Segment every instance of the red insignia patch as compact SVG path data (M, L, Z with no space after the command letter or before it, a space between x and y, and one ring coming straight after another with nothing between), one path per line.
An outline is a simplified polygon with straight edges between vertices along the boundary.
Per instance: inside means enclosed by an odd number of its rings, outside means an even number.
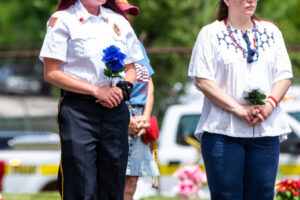
M51 17L50 22L49 20L48 26L54 27L55 24L58 18L56 17Z

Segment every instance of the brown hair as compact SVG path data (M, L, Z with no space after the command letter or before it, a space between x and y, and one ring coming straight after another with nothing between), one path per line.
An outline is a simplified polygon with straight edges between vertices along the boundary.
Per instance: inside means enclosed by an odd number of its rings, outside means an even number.
M219 0L218 5L218 9L216 14L215 15L214 20L222 21L223 20L227 18L228 16L228 8L226 4L225 5L224 0ZM262 18L258 17L255 15L253 15L253 19L257 20L258 21L264 20ZM270 20L265 20L268 21Z
M108 8L117 13L118 13L123 16L127 19L128 19L126 13L119 8L116 3L115 0L107 0L105 4L103 4L103 7ZM71 6L74 5L76 1L80 1L78 0L60 0L57 8L57 11L59 11L67 9Z

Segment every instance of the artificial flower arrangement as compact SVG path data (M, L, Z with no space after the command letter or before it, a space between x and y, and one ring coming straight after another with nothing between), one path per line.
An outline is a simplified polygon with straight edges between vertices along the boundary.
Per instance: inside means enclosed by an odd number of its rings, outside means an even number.
M206 173L203 171L201 169L197 164L187 164L182 167L176 170L173 174L173 176L179 179L179 181L176 186L176 194L183 200L191 200L196 199L200 197L201 193L200 189L203 183L207 183Z
M103 50L104 55L102 59L103 62L105 63L106 69L104 69L104 75L108 77L109 79L109 86L112 87L113 81L114 78L118 78L122 79L122 76L119 74L124 71L126 68L124 65L124 60L127 56L119 50L121 49L113 45L112 45ZM127 81L120 81L115 85L118 87L122 90L123 95L123 99L124 101L128 101L130 100L130 96L132 92L133 88L133 84L131 82Z
M126 55L121 52L119 48L113 45L112 45L107 48L103 50L104 55L102 59L102 60L105 64L106 68L104 71L104 75L108 77L109 77L109 85L112 86L113 80L115 78L121 78L123 77L119 74L125 70L124 61L124 60L126 57Z
M299 180L291 179L285 179L285 180L280 182L276 184L276 200L300 200L299 194L300 188L300 178Z

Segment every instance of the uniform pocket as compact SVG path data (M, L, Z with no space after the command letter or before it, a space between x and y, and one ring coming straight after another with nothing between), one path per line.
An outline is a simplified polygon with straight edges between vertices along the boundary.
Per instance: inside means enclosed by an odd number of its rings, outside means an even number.
M77 37L75 38L71 38L68 45L69 45L70 49L69 47L70 55L81 58L85 57L84 52L84 39L82 38Z
M125 37L121 36L116 36L114 33L112 36L113 44L119 48L120 48L121 52L125 54L126 54L126 51L127 47Z
M101 52L99 51L103 51L98 47L100 46L98 42L97 38L93 37L89 37L85 39L84 46L84 51L85 57L96 57L99 53L99 56Z
M82 58L86 58L93 57L97 56L98 53L99 55L101 50L98 48L102 45L99 45L99 42L95 36L85 33L73 33L73 35L71 35L71 41L70 39L69 44L70 48L69 49L71 54L74 56Z

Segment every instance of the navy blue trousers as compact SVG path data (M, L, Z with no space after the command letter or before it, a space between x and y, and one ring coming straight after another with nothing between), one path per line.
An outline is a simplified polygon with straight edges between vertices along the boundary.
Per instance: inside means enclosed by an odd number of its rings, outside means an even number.
M278 166L280 146L279 143L279 137L245 138L238 138L230 137L218 134L214 134L205 132L202 137L201 145L202 153L206 170L209 188L211 195L211 200L274 200L274 192L275 182Z
M95 99L83 99L79 97L66 96L62 98L58 115L59 130L61 141L61 161L58 179L58 186L63 200L123 200L123 194L125 182L125 174L127 165L128 153L128 126L130 117L127 105L122 101L120 105L112 109L106 108L95 102Z

